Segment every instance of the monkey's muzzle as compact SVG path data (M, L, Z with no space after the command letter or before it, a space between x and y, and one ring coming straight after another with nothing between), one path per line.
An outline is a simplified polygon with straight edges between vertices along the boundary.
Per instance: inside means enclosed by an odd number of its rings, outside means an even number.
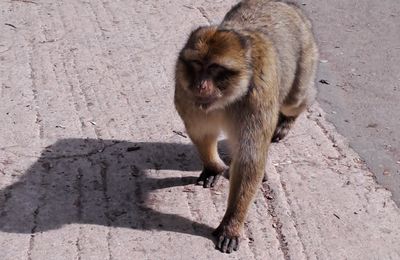
M212 104L217 100L217 98L213 96L209 96L205 97L197 97L195 101L196 106L197 106L202 109L208 109L211 105Z

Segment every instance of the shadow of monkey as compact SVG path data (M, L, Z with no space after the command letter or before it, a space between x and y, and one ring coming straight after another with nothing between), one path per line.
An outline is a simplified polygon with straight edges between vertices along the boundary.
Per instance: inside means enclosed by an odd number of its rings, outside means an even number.
M90 139L63 139L46 148L39 158L17 182L0 191L3 198L0 205L0 231L14 233L27 233L32 234L49 230L57 229L67 224L78 223L90 224L146 230L163 230L201 236L214 240L211 234L214 228L193 221L187 218L175 214L163 213L155 210L151 195L155 190L191 184L195 183L202 166L193 145L173 143L134 142ZM164 172L158 170L189 171L196 171L195 176L188 176L190 173L182 173L181 177L151 178L147 171L156 171L157 177L163 177Z

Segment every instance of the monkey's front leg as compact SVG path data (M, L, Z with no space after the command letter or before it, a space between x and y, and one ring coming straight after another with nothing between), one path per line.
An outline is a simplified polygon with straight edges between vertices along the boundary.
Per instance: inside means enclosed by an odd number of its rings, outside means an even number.
M241 142L239 150L235 155L232 163L230 167L230 187L229 192L228 207L222 221L217 229L213 233L217 239L217 248L223 252L228 253L238 249L239 245L239 238L241 234L249 207L254 196L262 181L264 175L267 152L269 141L265 140L259 140L256 142Z
M193 142L196 146L204 166L202 171L197 181L197 185L201 185L205 188L213 187L217 182L220 177L224 171L228 168L222 160L220 159L217 148L217 143L218 133L206 133L208 134L201 133L198 128L197 131L188 131L189 134Z

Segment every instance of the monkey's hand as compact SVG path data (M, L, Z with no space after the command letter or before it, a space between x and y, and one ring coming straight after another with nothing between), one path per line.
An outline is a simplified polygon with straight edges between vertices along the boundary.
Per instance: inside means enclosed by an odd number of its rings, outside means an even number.
M217 183L219 179L222 175L224 172L224 171L228 169L228 167L222 167L222 168L218 170L209 168L210 167L204 167L204 168L196 182L197 185L201 185L205 188L214 187Z
M230 253L233 251L237 251L239 248L239 242L240 232L235 231L234 227L233 230L231 226L232 225L221 223L217 229L213 232L213 235L217 238L217 242L216 249L217 249L224 253Z

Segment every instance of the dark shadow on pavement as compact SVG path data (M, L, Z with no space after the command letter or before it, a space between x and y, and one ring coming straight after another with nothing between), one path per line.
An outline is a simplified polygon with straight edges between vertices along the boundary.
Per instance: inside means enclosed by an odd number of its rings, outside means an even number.
M146 230L160 230L191 234L211 238L212 228L178 215L160 212L155 208L163 202L151 195L158 189L165 189L194 183L202 167L193 145L170 143L133 142L89 139L65 139L57 142L43 151L40 157L17 182L0 191L3 198L0 207L0 230L4 232L17 233L34 233L57 229L67 224L76 223L90 224ZM167 177L168 172L162 170L182 171L181 177ZM196 173L184 173L184 171L196 171Z

